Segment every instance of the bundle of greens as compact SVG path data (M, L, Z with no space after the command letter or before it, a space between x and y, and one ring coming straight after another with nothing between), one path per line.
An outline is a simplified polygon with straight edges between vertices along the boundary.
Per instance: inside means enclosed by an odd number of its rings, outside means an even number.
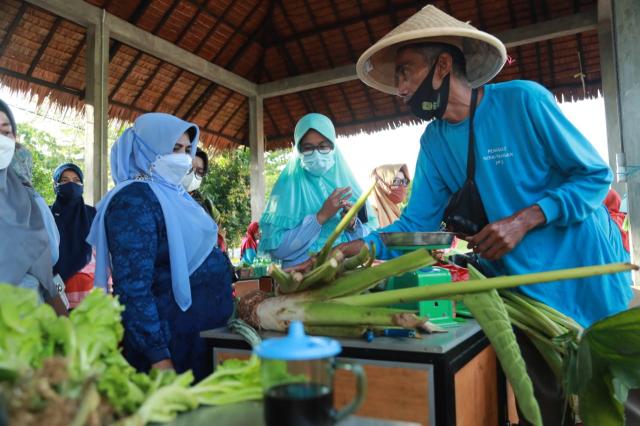
M230 360L217 368L216 372L194 386L191 371L178 375L174 372L153 370L150 374L139 373L127 363L117 347L124 333L119 317L123 309L116 299L97 291L92 292L68 317L57 317L48 305L39 305L34 292L8 285L0 285L0 401L6 401L10 424L31 425L102 425L116 422L123 425L143 425L149 422L168 422L182 412L194 409L200 405L218 405L261 398L261 390L258 359L254 358L247 361Z
M426 249L420 249L372 267L376 247L363 249L359 255L348 259L332 248L334 242L367 198L368 191L358 201L334 231L320 252L314 256L315 262L311 270L288 273L273 265L270 273L277 284L277 295L258 292L248 294L238 301L238 316L257 329L284 331L292 320L304 321L308 333L344 337L359 337L367 329L397 327L433 330L427 318L418 318L413 312L387 308L391 305L437 299L450 299L462 301L470 310L491 342L506 375L513 388L521 411L527 420L535 425L542 425L540 411L512 327L508 309L497 290L532 284L621 272L636 268L628 264L614 264L487 279L479 276L469 281L362 294L367 290L388 277L416 270L436 263Z
M629 390L640 388L640 308L634 308L598 321L585 330L574 320L546 305L516 292L503 290L499 292L512 324L526 334L545 360L563 388L567 402L567 408L578 414L585 426L616 426L625 424L624 406ZM470 267L470 275L478 280L486 278L476 270ZM566 415L571 415L567 409Z

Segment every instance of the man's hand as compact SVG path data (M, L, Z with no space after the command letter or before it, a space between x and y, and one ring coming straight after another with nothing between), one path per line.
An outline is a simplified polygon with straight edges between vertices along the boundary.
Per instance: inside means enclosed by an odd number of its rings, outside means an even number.
M544 214L538 205L533 205L499 221L491 223L486 226L477 234L467 238L470 247L483 258L489 260L498 260L515 248L518 243L523 239L527 232L546 222Z
M363 239L359 239L340 244L334 247L332 251L339 250L343 253L345 257L349 258L359 254L362 248L366 244Z
M347 199L351 196L351 187L344 187L342 188L337 188L329 195L316 215L318 222L322 225L331 218L336 215L338 211L344 207L345 201Z
M156 369L163 370L173 370L174 368L171 359L165 359L163 360L162 360L152 364L151 367Z

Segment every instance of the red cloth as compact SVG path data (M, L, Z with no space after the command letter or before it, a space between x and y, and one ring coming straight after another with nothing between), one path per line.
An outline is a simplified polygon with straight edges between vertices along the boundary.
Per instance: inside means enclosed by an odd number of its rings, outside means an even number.
M65 283L65 292L71 309L76 308L80 303L89 293L94 288L94 274L90 273L78 272L70 277Z
M623 225L626 215L624 212L620 212L621 198L619 194L613 189L610 189L604 201L604 203L608 210L611 217L618 227L622 237L622 241L625 248L628 252L630 251L629 242L629 237L627 232L623 230Z
M453 264L447 263L437 263L436 266L441 268L446 269L450 272L451 276L452 282L465 281L469 280L469 274L468 269Z
M242 241L241 248L241 253L241 258L247 248L251 248L257 251L257 246L256 235L259 230L259 222L251 222L247 229L245 236Z

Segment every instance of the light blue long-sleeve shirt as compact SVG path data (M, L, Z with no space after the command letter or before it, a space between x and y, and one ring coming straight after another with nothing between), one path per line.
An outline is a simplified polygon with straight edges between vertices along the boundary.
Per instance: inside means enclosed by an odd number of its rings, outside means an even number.
M319 223L315 214L311 214L304 217L303 221L296 227L285 232L282 242L278 248L269 252L272 258L280 260L284 268L299 264L309 259L309 250L312 244L318 239L323 225ZM348 241L363 238L369 234L369 228L356 218L354 229L351 231L345 231L344 233Z
M536 83L522 80L486 86L474 119L476 171L475 179L490 223L500 220L536 203L546 216L546 223L529 232L513 250L497 262L483 261L484 265L495 275L508 275L625 261L629 260L618 230L602 204L611 182L611 171L589 142L565 117L548 91ZM423 134L410 201L399 220L380 231L389 232L435 231L439 229L445 207L451 194L459 189L466 178L468 135L468 119L454 124L439 120L430 123ZM520 291L570 316L584 326L625 309L632 296L630 273L611 275L520 287ZM393 252L385 247L375 232L364 240L376 243L381 258L393 257Z

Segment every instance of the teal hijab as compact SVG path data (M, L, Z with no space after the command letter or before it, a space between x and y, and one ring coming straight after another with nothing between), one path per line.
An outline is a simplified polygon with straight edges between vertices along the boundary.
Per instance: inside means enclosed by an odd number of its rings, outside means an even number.
M260 221L262 236L260 243L260 251L269 251L277 249L280 245L285 232L300 225L305 216L317 213L326 199L336 188L350 186L352 191L351 202L355 203L362 191L335 142L336 138L335 129L330 119L322 114L310 113L301 118L297 123L294 133L295 146L289 160L275 184ZM299 143L310 129L315 130L334 144L335 165L321 176L315 176L303 169L301 155L298 150ZM324 224L318 239L311 246L312 253L318 251L324 244L341 219L339 212ZM375 215L367 202L368 226L375 230ZM336 244L348 241L344 234L337 239Z

